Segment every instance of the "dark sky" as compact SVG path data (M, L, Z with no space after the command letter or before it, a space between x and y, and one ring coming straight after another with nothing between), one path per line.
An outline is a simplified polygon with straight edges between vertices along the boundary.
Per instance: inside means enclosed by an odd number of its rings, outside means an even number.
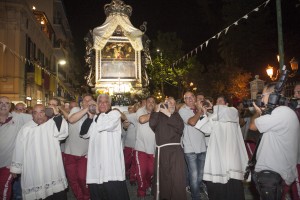
M188 1L178 0L167 1L165 0L127 0L123 1L128 5L131 5L133 9L130 19L133 25L137 28L145 21L147 21L147 30L146 34L149 36L150 40L154 38L158 30L165 32L176 32L179 38L181 38L184 42L183 47L186 51L191 50L207 39L210 35L205 26L205 20L199 12L200 4L195 0ZM84 45L83 38L88 31L88 30L102 25L106 18L103 7L106 4L111 2L111 0L87 0L83 1L65 0L64 1L65 8L76 46L77 46L81 52ZM215 2L221 1L220 0L216 0Z
M133 9L130 19L133 25L137 28L145 21L147 21L147 30L146 34L149 36L150 40L155 38L157 31L170 32L176 32L178 37L183 40L183 50L187 53L230 24L224 24L221 17L221 4L222 0L207 1L197 0L167 0L123 0L127 5L131 5ZM78 51L78 55L83 64L84 51L85 45L83 38L89 30L102 25L106 18L104 11L104 5L110 3L112 0L63 0L69 22L74 39L75 45ZM300 42L300 19L300 6L296 9L296 13L289 12L289 10L285 10L285 6L283 4L283 20L284 26L291 22L284 31L294 32L299 35L299 40L294 44L290 44L290 47L286 47L287 51L292 50L292 47L296 45L299 50ZM275 6L275 0L271 0L269 4L264 9L269 9L273 15L271 20L276 23ZM213 12L211 13L210 17L214 18L215 24L209 24L207 19L209 14L205 12L204 6L203 2L210 2L205 6L209 6ZM252 10L248 8L244 11L240 8L244 14ZM203 50L207 52L211 51L217 51L217 49L212 49L208 50ZM263 0L256 0L258 6ZM261 12L265 12L265 10L261 10L256 14L259 16ZM239 31L238 25L234 31ZM274 30L274 34L277 34L277 30ZM297 0L290 0L296 3ZM237 19L242 16L238 15ZM276 63L276 55L274 59ZM250 14L249 18L253 17ZM277 41L274 41L276 46Z

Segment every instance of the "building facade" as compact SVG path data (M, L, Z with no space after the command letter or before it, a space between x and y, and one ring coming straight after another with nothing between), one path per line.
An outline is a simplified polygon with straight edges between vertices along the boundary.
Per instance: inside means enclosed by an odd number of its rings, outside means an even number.
M0 51L0 96L7 96L16 102L22 101L29 105L33 106L37 103L43 103L47 102L49 98L56 96L64 100L75 98L76 92L74 88L78 87L78 82L75 81L75 65L80 62L76 61L71 49L73 49L72 34L68 22L62 0L49 0L45 1L31 0L6 0L0 2L0 47L2 47Z

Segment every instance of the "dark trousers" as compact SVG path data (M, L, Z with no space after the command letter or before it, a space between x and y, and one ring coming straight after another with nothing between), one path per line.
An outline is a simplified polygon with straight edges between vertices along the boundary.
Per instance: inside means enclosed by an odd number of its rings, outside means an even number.
M264 171L256 172L254 173L253 178L254 181L257 189L260 195L260 199L263 200L281 200L283 188L283 180L279 174L273 171L267 170L262 170Z
M67 200L67 195L66 191L62 191L60 192L52 194L54 195L49 196L46 198L44 199L47 200Z
M215 183L208 181L206 183L209 199L210 200L244 200L245 198L244 190L243 186L243 182L240 180L233 179L229 179L229 180L226 184L216 183Z
M21 178L19 174L14 180L13 183L13 200L22 200L22 195L21 182Z
M101 184L89 184L90 194L90 196L91 200L130 200L129 195L125 181L111 181Z

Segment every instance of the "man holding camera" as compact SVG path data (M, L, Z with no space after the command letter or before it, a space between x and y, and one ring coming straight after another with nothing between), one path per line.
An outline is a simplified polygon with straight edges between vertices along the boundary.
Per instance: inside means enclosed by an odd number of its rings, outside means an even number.
M275 93L275 83L272 83L265 86L262 96L262 101L266 107L259 108L254 102L255 113L251 120L249 128L254 131L258 131L263 134L257 150L256 157L257 160L253 177L254 180L259 193L262 200L268 199L281 200L284 182L288 185L294 182L297 176L296 166L298 157L299 134L300 128L297 116L293 110L286 106L278 106L273 109L270 114L262 115L264 109L268 109L269 104L268 103L274 96L279 94Z
M299 157L297 167L298 176L296 180L292 185L291 188L292 192L292 196L293 200L299 200L300 198L300 185L299 181L300 179L300 154ZM298 104L295 110L296 113L300 124L300 82L297 82L294 88L294 97L297 101ZM299 147L300 148L300 144ZM300 149L299 150L300 153Z
M183 121L179 114L175 111L176 103L175 99L173 97L169 97L166 104L160 104L160 106L157 106L156 111L151 114L149 121L149 125L154 132L157 146L156 151L156 162L155 171L156 176L155 181L156 199L184 200L186 199L185 182L185 163L183 150L180 143L181 137L183 133L184 125Z
M53 117L53 109L58 109L58 110L67 121L68 113L65 109L61 107L61 102L58 98L52 97L54 98L49 99L47 106L48 104L48 106L45 111L46 112L46 116L49 118Z

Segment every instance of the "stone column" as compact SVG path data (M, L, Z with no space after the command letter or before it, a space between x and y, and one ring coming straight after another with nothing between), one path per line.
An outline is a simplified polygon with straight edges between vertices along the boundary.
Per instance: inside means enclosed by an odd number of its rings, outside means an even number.
M257 94L260 93L262 93L264 86L264 81L259 79L259 75L255 75L255 79L254 80L250 82L250 89L251 95L251 99L255 99L257 98Z

